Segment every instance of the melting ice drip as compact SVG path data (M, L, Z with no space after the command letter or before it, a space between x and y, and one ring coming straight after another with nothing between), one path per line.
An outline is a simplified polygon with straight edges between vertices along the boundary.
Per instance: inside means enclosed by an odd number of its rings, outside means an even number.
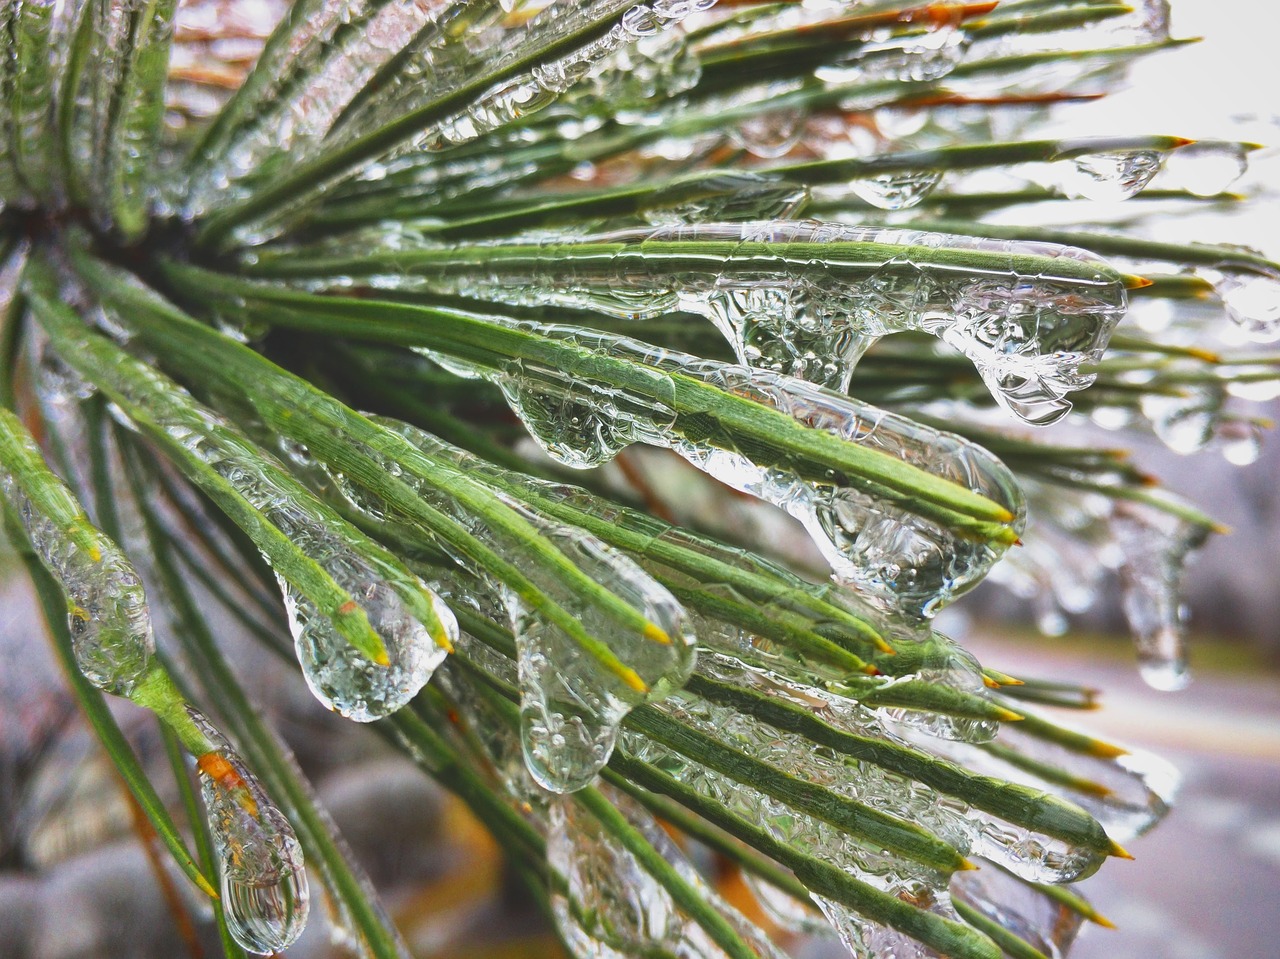
M1001 505L1013 518L1009 526L1020 530L1023 505L1016 481L999 461L974 444L790 377L693 358L619 337L573 329L525 325L544 334L568 341L584 352L584 362L572 369L551 368L523 362L499 371L423 350L460 375L484 376L497 383L534 438L558 461L577 468L596 467L635 441L667 447L725 484L775 505L801 521L840 581L854 585L887 607L926 617L980 580L1005 549L1000 542L976 541L858 487L856 477L808 476L792 464L761 461L767 454L740 449L730 439L709 434L697 414L677 414L673 408L676 376L711 385L783 413L812 428L887 455L954 482ZM634 376L648 381L646 397L591 381L587 366L591 353L632 362Z
M1093 382L1079 366L1099 359L1128 302L1124 279L1117 271L1084 250L1057 245L802 221L762 221L738 224L702 224L581 236L557 235L526 242L518 240L404 251L394 262L404 272L373 277L373 284L392 288L420 286L510 303L585 307L625 319L643 319L681 310L705 316L727 337L742 363L846 391L858 360L879 337L898 332L919 331L935 335L970 358L998 403L1028 422L1045 425L1065 415L1071 405L1065 396ZM355 262L341 261L341 271L359 270Z
M219 866L221 898L228 926L238 943L251 952L267 955L284 950L296 940L305 926L309 910L309 889L300 845L289 822L266 795L262 787L217 729L195 709L189 709L190 717L211 744L211 748L197 759L203 798Z
M1026 480L1025 487L1031 500L1031 529L1024 548L1009 556L993 575L1015 593L1037 602L1037 623L1051 635L1066 631L1065 613L1080 613L1090 608L1100 595L1107 570L1115 571L1120 581L1122 606L1135 643L1142 677L1155 689L1172 690L1184 687L1189 680L1185 650L1186 611L1182 598L1182 579L1187 560L1204 542L1211 529L1154 506L1111 499L1099 494L1079 493Z
M541 537L537 548L465 509L455 498L407 469L400 475L424 501L460 522L469 533L517 567L541 596L531 596L518 586L488 582L481 585L495 596L507 615L517 643L523 749L530 772L544 788L564 794L588 786L611 755L620 722L636 704L660 698L683 683L694 663L694 636L681 606L665 589L624 556L583 531L550 520L503 494L497 496ZM456 472L449 449L427 433L395 420L374 419L434 460L432 469ZM606 667L545 608L547 598L591 637L600 637L635 679L629 681ZM573 591L550 565L571 563L574 573L601 587L631 614L626 622L604 604ZM333 474L345 495L365 512L378 513L382 506L346 477ZM439 545L467 568L475 562L440 540ZM652 625L663 635L657 637L649 626L637 629L637 621ZM554 546L554 558L536 551Z

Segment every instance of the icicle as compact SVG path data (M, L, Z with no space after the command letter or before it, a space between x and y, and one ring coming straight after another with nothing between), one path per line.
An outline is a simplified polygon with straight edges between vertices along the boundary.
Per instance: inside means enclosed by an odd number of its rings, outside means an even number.
M996 400L1016 415L1035 424L1051 423L1071 409L1065 395L1093 382L1079 367L1099 359L1128 302L1124 277L1089 253L1070 247L808 221L763 221L619 231L591 236L557 235L535 243L515 244L508 240L470 246L405 249L370 283L391 288L425 288L519 304L580 306L630 320L681 310L706 316L722 331L743 363L847 391L857 361L879 337L901 331L922 331L939 337L972 360ZM341 256L318 263L346 275L359 275L361 261ZM698 256L702 243L713 245L714 256ZM489 246L502 246L502 257L485 256Z
M1083 917L1077 912L1051 898L1040 893L1032 886L992 866L985 866L976 870L955 874L951 884L952 899L972 908L990 920L1017 936L1048 959L1065 959L1083 923Z
M842 904L820 896L813 896L842 943L855 959L913 959L925 955L920 944L905 933L869 920ZM904 895L918 908L930 911L952 920L958 919L950 904L950 896L946 889L916 888Z
M221 895L228 927L237 942L250 952L266 955L285 950L298 938L305 926L309 908L309 892L301 848L290 824L219 732L199 713L190 709L191 718L216 748L197 758L204 801L219 866Z
M529 547L460 508L454 498L406 473L402 476L426 502L459 520L470 532L519 568L545 597L550 598L590 636L606 638L610 649L629 670L630 680L608 669L531 598L505 585L500 592L517 642L523 746L530 772L543 787L558 793L569 793L587 786L610 758L621 720L637 703L660 698L683 683L693 665L695 637L681 607L669 593L627 558L583 531L549 520L500 492L497 496L557 549L559 556L648 624L643 631L619 619L617 611L572 592ZM432 436L396 420L377 420L428 455L449 457L451 452ZM342 477L338 483L360 508L369 510L368 498Z
M1207 539L1208 530L1164 511L1119 502L1111 522L1112 533L1124 557L1119 569L1124 611L1135 640L1141 674L1149 685L1159 690L1175 690L1184 687L1190 680L1185 659L1184 630L1186 612L1180 593L1186 558Z

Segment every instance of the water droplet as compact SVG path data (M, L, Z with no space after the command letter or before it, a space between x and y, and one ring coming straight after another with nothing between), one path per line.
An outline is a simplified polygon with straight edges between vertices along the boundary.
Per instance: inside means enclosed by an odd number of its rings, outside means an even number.
M1188 683L1183 636L1186 612L1180 593L1187 557L1203 544L1209 533L1206 529L1161 510L1139 507L1135 504L1118 503L1110 525L1113 537L1125 557L1119 570L1122 592L1122 605L1134 638L1143 677L1160 689L1176 689Z
M1141 397L1140 407L1155 433L1171 449L1183 455L1202 450L1213 437L1222 413L1225 394L1223 386L1217 383L1180 385L1174 395L1161 392L1146 393Z
M1256 462L1262 450L1262 430L1256 423L1248 421L1232 420L1222 424L1216 435L1221 443L1222 454L1227 461L1238 466L1246 466Z
M1222 266L1210 279L1232 319L1250 339L1260 342L1273 342L1280 338L1280 276Z

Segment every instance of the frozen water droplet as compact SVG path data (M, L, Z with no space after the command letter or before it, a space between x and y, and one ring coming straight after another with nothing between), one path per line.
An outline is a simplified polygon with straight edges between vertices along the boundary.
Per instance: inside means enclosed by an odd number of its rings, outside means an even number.
M1197 196L1208 197L1214 196L1226 190L1245 173L1248 167L1247 154L1240 144L1209 141L1191 143L1174 151L1167 158L1161 182L1174 187L1180 187Z
M1088 154L1052 165L1059 177L1055 186L1069 197L1110 202L1129 199L1144 189L1160 169L1165 155L1160 151L1137 150L1119 152Z
M1223 424L1218 431L1218 438L1221 443L1222 454L1227 461L1238 466L1246 466L1255 462L1261 453L1262 445L1262 435L1260 427L1255 423L1247 421L1230 421Z
M1202 450L1212 438L1221 415L1225 397L1223 387L1216 383L1201 384L1188 384L1179 388L1176 395L1152 392L1143 395L1140 401L1142 413L1150 422L1155 433L1170 449L1184 455Z
M1280 338L1280 276L1223 267L1210 277L1230 316L1249 338L1259 342L1273 342Z
M1063 959L1074 942L1084 920L1080 914L1056 900L1042 894L1002 870L984 864L983 868L957 873L951 880L952 899L970 906L1018 937L1049 959Z
M304 930L309 909L309 891L301 847L290 824L225 740L203 717L193 711L191 716L218 748L198 758L201 789L219 867L220 889L228 927L236 941L250 952L266 955L287 949Z
M1179 629L1170 627L1158 630L1156 634L1149 638L1146 649L1139 651L1138 661L1140 674L1147 685L1157 690L1170 692L1183 689L1190 683L1191 677L1186 664L1184 640Z
M850 190L871 205L884 210L900 210L915 206L931 193L941 179L942 170L921 170L917 171L903 171L881 174L873 177L856 179L849 183Z
M367 723L391 714L406 704L425 686L447 652L433 640L425 626L414 617L395 588L351 556L347 562L330 569L338 576L337 582L356 598L386 648L389 662L385 665L374 664L339 634L331 618L321 612L305 597L281 580L281 588L298 659L309 688L324 705L349 719ZM451 611L424 586L413 583L405 588L419 588L432 601L438 618L449 637L457 636L457 627Z

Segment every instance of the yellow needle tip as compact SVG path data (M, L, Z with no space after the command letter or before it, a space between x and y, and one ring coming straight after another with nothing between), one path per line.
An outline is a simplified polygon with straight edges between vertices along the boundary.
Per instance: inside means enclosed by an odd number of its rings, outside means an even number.
M1154 281L1148 278L1135 275L1127 274L1123 276L1123 282L1126 289L1133 290L1149 287L1153 285Z
M1118 928L1113 922L1106 917L1098 913L1094 913L1088 917L1093 923L1105 928L1114 930Z
M1111 842L1109 854L1116 857L1129 860L1134 860L1134 857L1123 848L1113 841Z
M1026 716L1003 707L996 707L995 716L996 719L1003 722L1018 722L1024 720Z
M968 859L963 859L960 865L958 866L956 871L977 871L980 867Z
M670 645L672 641L668 633L654 624L650 623L646 623L643 632L644 637L649 640L657 642L664 645Z
M620 673L620 677L633 690L641 694L647 694L649 691L649 687L641 677L632 669L624 666Z

